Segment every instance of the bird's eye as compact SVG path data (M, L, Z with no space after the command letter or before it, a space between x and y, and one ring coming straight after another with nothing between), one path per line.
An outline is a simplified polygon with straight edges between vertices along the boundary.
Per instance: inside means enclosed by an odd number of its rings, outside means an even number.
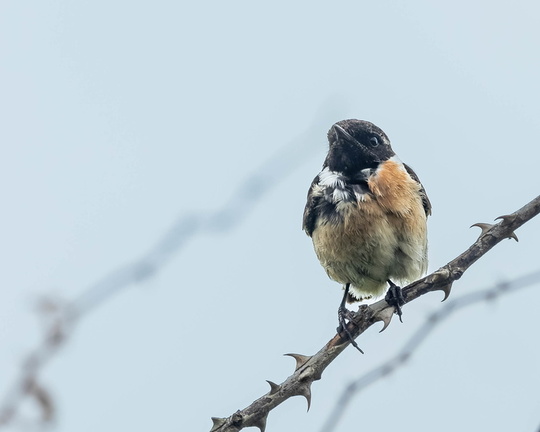
M370 145L373 147L377 147L379 145L379 141L377 137L373 136L375 137L371 137L369 141L370 141Z

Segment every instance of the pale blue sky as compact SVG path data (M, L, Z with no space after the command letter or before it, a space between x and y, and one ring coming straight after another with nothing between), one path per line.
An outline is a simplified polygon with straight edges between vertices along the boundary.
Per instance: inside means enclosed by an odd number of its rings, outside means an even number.
M539 193L540 98L539 7L534 1L376 2L230 2L22 1L4 0L0 6L0 143L0 191L3 201L0 250L3 265L0 310L0 398L11 384L23 357L42 334L33 306L40 295L50 294L71 300L109 272L142 256L185 214L206 217L233 200L232 230L194 235L153 279L117 294L82 320L65 349L45 370L41 380L52 393L59 411L53 432L128 431L205 431L211 428L210 416L228 416L268 391L265 379L281 382L293 371L293 362L282 353L315 354L334 333L341 290L324 274L300 225L306 192L324 159L328 127L344 118L369 119L387 132L397 154L417 171L433 203L430 231L430 269L436 269L467 248L479 233L468 226L516 210ZM356 397L338 430L453 431L457 430L534 431L539 423L540 348L537 341L539 285L495 302L458 313L436 331L405 368ZM404 325L396 321L381 335L375 327L357 341L367 354L362 356L350 348L331 365L315 386L310 413L301 397L291 399L270 414L267 431L318 431L346 383L388 358L440 303L440 292L423 298L404 308ZM471 268L454 287L453 297L538 270L539 220L534 220L517 232L521 242L504 242ZM257 203L233 195L246 179L272 183Z

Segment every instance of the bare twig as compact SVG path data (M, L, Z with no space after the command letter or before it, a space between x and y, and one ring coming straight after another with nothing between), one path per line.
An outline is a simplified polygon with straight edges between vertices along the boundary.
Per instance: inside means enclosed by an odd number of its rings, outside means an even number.
M296 360L295 372L280 384L270 383L270 391L247 407L225 418L212 417L213 425L211 432L236 432L247 427L257 427L264 432L268 415L271 410L292 396L302 395L306 398L309 406L311 399L311 386L314 381L320 379L323 371L349 344L348 339L344 340L337 334L314 356L291 354ZM500 217L501 221L495 225L483 224L481 235L469 249L441 268L429 275L412 283L403 289L405 304L429 292L441 290L445 293L445 299L449 296L452 284L456 280L475 262L495 245L506 238L518 239L513 232L540 212L540 195L529 203L514 213ZM354 315L347 327L355 339L373 324L380 321L384 322L383 330L389 325L395 309L382 300L369 306L362 305Z
M224 206L213 212L187 214L180 218L147 253L138 260L115 269L84 290L80 296L66 304L54 304L50 312L46 330L46 334L39 344L25 358L18 377L0 405L0 428L12 422L16 416L21 403L27 396L36 402L41 411L41 421L46 422L53 418L55 404L40 379L40 372L58 353L68 340L79 321L121 291L144 282L156 276L174 256L179 252L191 241L203 235L228 232L238 227L255 206L273 188L286 178L305 158L306 151L318 141L315 125L326 124L332 116L334 107L343 105L342 101L330 100L321 107L314 120L313 125L281 149L241 183Z

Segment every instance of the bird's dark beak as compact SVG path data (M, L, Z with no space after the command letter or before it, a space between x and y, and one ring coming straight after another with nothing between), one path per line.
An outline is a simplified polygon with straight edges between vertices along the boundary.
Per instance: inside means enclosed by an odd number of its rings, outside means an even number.
M344 129L340 126L334 123L333 128L336 139L336 141L345 140L343 141L348 141L353 143L357 141Z

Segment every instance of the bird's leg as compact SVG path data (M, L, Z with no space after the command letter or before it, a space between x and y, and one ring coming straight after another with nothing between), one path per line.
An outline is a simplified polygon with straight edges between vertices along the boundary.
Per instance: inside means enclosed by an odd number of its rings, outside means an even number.
M350 320L350 312L345 306L347 297L349 296L350 283L347 283L345 286L343 298L342 299L338 311L338 317L339 327L337 328L337 332L340 333L344 330L346 333L347 324L345 320Z
M385 299L387 303L395 308L395 312L399 317L401 323L402 321L402 313L401 306L405 304L405 300L402 291L401 287L400 287L395 284L390 280L387 280L390 286L386 294Z
M346 320L351 321L351 312L345 306L346 300L349 294L350 283L347 283L345 286L344 294L338 310L338 317L339 327L337 328L337 332L340 333L343 331L347 337L350 343L359 351L363 354L364 353L359 347L352 336L348 329Z

